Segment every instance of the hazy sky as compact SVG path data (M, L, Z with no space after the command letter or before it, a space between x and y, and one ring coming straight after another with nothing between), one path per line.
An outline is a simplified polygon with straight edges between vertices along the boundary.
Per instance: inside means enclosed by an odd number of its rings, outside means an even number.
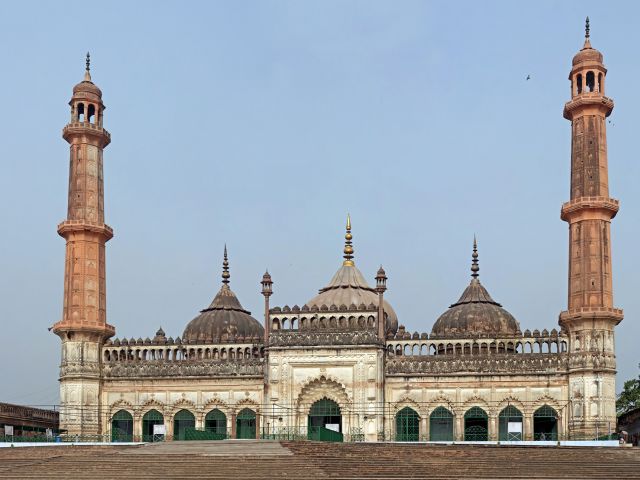
M325 285L340 265L346 212L352 215L356 263L371 283L380 263L389 276L387 297L408 329L426 332L468 284L472 237L478 235L482 283L527 329L557 328L558 313L566 307L568 233L559 217L561 204L569 199L570 128L561 111L570 94L568 77L572 56L582 47L585 15L591 16L592 45L603 52L608 71L607 92L617 103L608 128L611 192L622 204L612 227L615 304L625 310L625 320L617 329L618 381L637 375L640 302L637 278L640 198L636 187L640 172L637 159L640 65L637 60L637 28L640 6L637 2L410 2L365 1L89 2L1 2L0 7L0 132L0 226L0 323L0 401L34 404L57 404L60 341L46 329L62 317L64 242L55 229L66 214L69 147L61 137L73 85L82 80L86 50L92 53L92 74L107 106L104 123L113 138L105 153L106 218L116 235L107 245L108 318L120 337L152 337L160 325L175 338L219 290L223 244L229 245L232 287L245 307L262 321L261 276L267 266L275 281L272 305L302 305Z

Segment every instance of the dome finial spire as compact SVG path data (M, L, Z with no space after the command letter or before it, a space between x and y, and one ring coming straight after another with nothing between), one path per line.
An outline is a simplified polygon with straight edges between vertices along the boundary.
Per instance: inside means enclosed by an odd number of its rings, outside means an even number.
M473 249L472 258L471 275L475 280L479 276L478 271L479 273L478 255L477 244L476 236L474 235Z
M222 283L226 285L228 285L230 276L229 269L229 265L227 251L227 247L225 243L224 249L223 268L222 279Z
M592 48L590 42L590 21L588 16L587 15L585 22L585 40L583 49L585 49Z
M91 81L90 68L90 54L91 53L87 52L86 57L86 68L84 78L85 81Z
M347 218L345 240L344 254L343 259L344 257L343 266L354 266L353 255L354 251L352 246L352 242L351 225L350 215L348 213Z

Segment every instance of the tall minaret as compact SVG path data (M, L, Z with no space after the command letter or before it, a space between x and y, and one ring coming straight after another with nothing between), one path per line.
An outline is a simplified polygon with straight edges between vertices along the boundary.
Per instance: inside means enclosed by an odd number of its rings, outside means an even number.
M105 243L113 237L113 230L104 223L103 151L110 142L110 135L103 127L103 114L105 107L102 101L102 91L91 81L89 53L87 55L84 80L73 88L70 122L63 129L62 136L70 145L70 157L67 219L58 225L58 232L66 241L66 249L63 312L62 319L53 325L52 330L62 340L62 353L60 373L60 427L72 434L100 434L100 347L105 340L115 334L114 327L106 323Z
M622 310L614 308L611 266L610 224L619 209L619 202L609 197L606 132L606 120L613 108L613 100L605 96L605 79L607 71L603 64L603 55L590 46L589 18L586 22L584 47L574 56L569 77L571 84L571 100L565 104L563 117L571 121L572 135L571 162L571 200L562 206L561 219L569 223L568 309L560 314L559 325L570 335L570 345L569 428L574 437L593 436L597 433L604 433L615 426L615 365L614 328L623 318Z

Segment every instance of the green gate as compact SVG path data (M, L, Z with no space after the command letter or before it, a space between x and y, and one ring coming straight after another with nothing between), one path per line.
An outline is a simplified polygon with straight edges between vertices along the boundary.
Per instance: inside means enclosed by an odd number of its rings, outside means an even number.
M215 409L207 413L205 417L205 431L209 433L211 439L223 439L227 438L227 419L224 413L218 409Z
M464 441L488 441L488 415L484 410L476 406L467 411L464 416Z
M154 435L154 425L160 425L164 424L164 418L162 414L156 410L153 409L144 414L142 421L143 432L143 441L146 442L161 441L164 439L164 435Z
M555 441L558 440L558 416L556 411L551 407L546 404L535 411L533 416L534 440L540 441L547 440L551 440Z
M396 414L396 441L419 441L419 424L420 422L419 417L416 411L409 407L405 407Z
M186 438L185 434L187 429L195 429L195 417L192 413L184 409L177 412L174 417L174 425L173 436L174 440L185 440Z
M499 441L521 441L523 438L522 434L523 420L523 416L519 409L511 405L509 405L500 412L499 417ZM519 424L519 431L515 431L509 432L509 423L514 424Z
M239 439L256 439L256 415L254 411L248 408L245 408L239 412L236 418L236 437Z
M311 406L308 417L308 437L310 440L343 441L341 415L341 410L338 404L334 401L324 398L317 401ZM338 431L326 427L329 425L338 425Z
M131 442L133 439L133 418L131 414L125 410L120 410L113 415L111 423L111 442Z
M453 423L453 414L444 407L440 406L433 411L430 416L430 441L453 441L454 437L453 430L454 430Z

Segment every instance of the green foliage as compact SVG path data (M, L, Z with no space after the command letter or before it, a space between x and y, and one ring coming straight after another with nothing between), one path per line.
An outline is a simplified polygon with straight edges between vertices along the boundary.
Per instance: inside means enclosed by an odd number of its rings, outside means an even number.
M638 378L625 381L623 390L618 397L616 404L617 415L621 415L636 408L640 408L640 377Z

